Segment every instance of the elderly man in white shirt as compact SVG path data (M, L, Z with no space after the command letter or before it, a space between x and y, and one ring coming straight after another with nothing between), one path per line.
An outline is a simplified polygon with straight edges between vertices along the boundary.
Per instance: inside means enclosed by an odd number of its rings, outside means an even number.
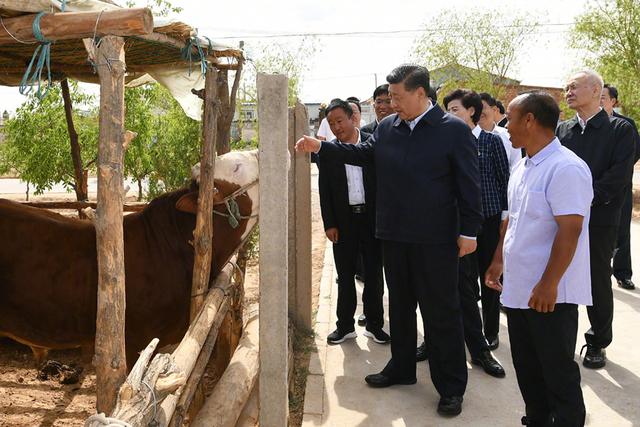
M545 92L534 92L518 96L508 107L509 130L514 147L526 149L527 156L518 163L511 176L508 193L509 215L503 224L500 242L485 279L487 285L502 292L501 301L507 312L509 335L513 362L526 409L523 425L545 425L584 426L585 409L580 383L580 370L574 359L578 322L578 305L591 305L588 225L593 194L591 173L587 165L574 153L561 145L554 133L560 110L554 99ZM502 273L504 284L499 281Z
M478 123L481 129L488 133L492 133L500 137L506 152L510 168L511 173L516 165L522 157L522 153L520 149L514 148L511 143L509 134L506 128L496 125L495 108L498 102L489 94L485 92L479 94L482 100L483 106L482 114Z

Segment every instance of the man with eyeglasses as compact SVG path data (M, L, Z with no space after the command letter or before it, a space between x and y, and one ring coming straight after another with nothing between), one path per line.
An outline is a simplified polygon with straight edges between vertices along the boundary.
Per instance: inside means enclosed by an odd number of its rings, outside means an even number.
M376 119L362 127L361 130L366 133L373 134L373 133L382 119L393 113L393 109L391 107L391 98L389 94L389 84L384 84L379 86L375 89L373 94L374 110L376 115Z
M565 90L565 97L570 108L576 111L576 116L559 124L556 133L562 144L574 152L587 163L592 173L594 196L590 213L589 232L591 287L593 305L587 308L591 327L585 334L587 352L582 363L586 368L597 369L604 367L606 363L606 354L604 349L612 342L613 296L611 276L611 266L626 188L631 179L634 153L635 153L633 128L628 122L620 118L610 116L600 105L603 86L602 77L594 71L586 70L574 74L569 80Z

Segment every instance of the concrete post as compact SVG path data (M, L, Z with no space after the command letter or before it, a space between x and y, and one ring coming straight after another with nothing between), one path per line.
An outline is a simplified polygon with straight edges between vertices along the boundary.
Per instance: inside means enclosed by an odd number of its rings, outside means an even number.
M311 255L312 249L311 234L312 228L311 193L310 155L306 153L294 153L295 213L295 303L296 308L294 317L297 327L312 330L312 278ZM309 125L307 108L301 103L297 102L295 108L295 125L294 134L296 140L305 134L309 134Z
M288 371L287 367L288 335L288 285L287 281L288 213L288 196L287 192L289 163L288 140L288 82L286 77L281 75L269 75L260 73L257 77L260 160L260 258L259 262L260 276L260 376L259 381L260 425L264 427L282 427L288 425Z

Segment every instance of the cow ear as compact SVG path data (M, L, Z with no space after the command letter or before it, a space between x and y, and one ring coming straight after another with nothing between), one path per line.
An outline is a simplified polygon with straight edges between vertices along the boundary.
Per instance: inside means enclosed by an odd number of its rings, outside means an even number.
M180 211L193 214L197 214L198 198L198 191L193 191L195 192L190 192L182 196L176 203L176 209Z

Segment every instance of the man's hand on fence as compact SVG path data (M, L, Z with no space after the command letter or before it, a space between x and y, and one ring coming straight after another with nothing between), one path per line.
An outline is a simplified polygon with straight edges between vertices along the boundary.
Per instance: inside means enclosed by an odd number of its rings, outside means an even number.
M320 140L313 137L308 136L304 135L303 137L298 140L295 146L296 151L303 152L316 153L320 150L321 144Z

